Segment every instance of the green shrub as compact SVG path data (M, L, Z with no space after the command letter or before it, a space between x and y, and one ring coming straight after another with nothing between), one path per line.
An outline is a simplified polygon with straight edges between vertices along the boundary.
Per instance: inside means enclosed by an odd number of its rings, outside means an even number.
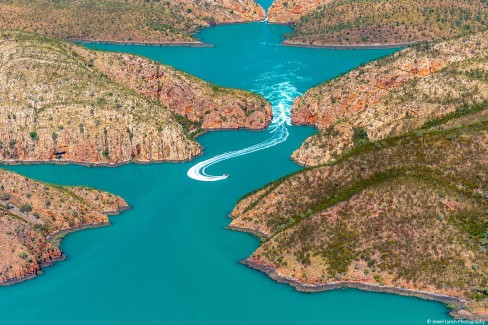
M369 138L366 130L360 127L354 129L354 133L352 139L355 146L358 146L369 142Z
M30 134L31 139L35 141L37 141L39 139L38 135L36 131L31 131Z
M10 194L6 193L4 193L0 195L0 200L7 201L11 198Z
M20 207L20 211L24 213L28 213L32 211L32 206L29 204L22 204Z

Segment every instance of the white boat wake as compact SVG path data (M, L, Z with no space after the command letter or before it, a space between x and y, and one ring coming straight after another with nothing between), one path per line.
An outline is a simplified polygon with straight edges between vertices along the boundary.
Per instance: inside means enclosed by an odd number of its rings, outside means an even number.
M265 96L271 103L273 107L273 119L270 125L269 129L272 136L268 139L255 145L242 149L224 153L198 163L191 167L187 172L187 176L195 180L210 182L223 180L230 176L229 174L217 175L216 176L207 174L205 170L209 167L225 160L245 155L275 146L287 140L289 134L288 127L291 123L290 118L290 109L294 98L299 95L296 89L288 82L282 82L266 89L261 92L265 94ZM268 78L265 74L264 79Z
M280 124L270 131L274 135L265 141L255 145L235 151L224 153L196 164L188 170L187 174L190 178L201 181L217 181L225 179L230 175L226 174L217 176L208 175L205 171L208 167L225 160L248 154L265 149L286 141L289 134L286 125Z

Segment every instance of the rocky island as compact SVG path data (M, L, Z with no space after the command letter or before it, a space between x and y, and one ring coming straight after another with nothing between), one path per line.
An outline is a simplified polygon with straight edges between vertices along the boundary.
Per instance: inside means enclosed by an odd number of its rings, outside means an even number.
M408 0L402 1L394 0L360 1L347 0L343 1L333 0L275 0L269 10L269 22L292 24L294 29L286 38L284 43L290 45L337 47L380 47L406 45L418 42L427 41L445 40L462 35L485 30L488 26L488 6L485 0L473 0L450 1L444 0L422 1Z
M98 190L82 187L75 187L59 186L36 181L25 177L18 174L0 169L0 241L2 245L0 252L0 285L8 285L31 278L42 272L42 267L47 266L65 257L59 248L59 241L66 233L81 229L100 226L109 224L107 214L117 214L128 208L127 203L120 197Z
M183 161L190 159L201 153L201 147L194 140L195 135L207 129L234 128L263 129L271 119L271 107L262 97L245 91L220 88L172 68L138 56L88 50L78 45L25 32L3 31L0 35L0 80L0 161L9 163L62 162L114 165L128 162Z
M161 44L175 44L202 45L193 35L198 29L219 24L236 23L264 20L266 14L264 9L253 0L220 0L208 1L192 0L150 1L124 0L79 0L75 1L63 0L58 1L38 0L29 1L21 0L0 1L0 29L9 30L21 30L34 32L46 36L79 40L120 43Z
M445 302L452 310L451 315L459 318L488 320L488 103L487 33L484 32L449 41L416 46L363 66L310 90L294 102L291 119L298 124L316 125L320 133L310 138L292 156L300 163L310 167L274 182L245 196L232 211L230 228L253 233L262 239L262 245L243 263L262 271L279 281L288 283L303 291L317 291L348 287L420 297Z

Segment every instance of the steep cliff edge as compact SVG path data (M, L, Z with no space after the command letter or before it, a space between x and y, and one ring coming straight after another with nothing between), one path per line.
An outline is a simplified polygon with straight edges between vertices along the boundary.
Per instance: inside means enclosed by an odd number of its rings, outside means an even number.
M146 162L157 161L173 161L188 160L201 152L200 146L186 135L181 125L177 123L167 109L138 95L124 86L113 82L84 62L79 60L64 48L65 43L22 32L1 32L0 37L0 160L7 162L27 162L64 161L93 164L115 164L132 161Z
M445 40L469 33L482 31L488 29L488 3L484 0L463 0L459 1L443 0L424 1L406 0L376 0L372 1L338 0L276 0L269 10L269 22L292 23L294 31L286 36L285 44L315 46L387 46L412 43L422 41L434 41Z
M265 16L265 10L252 0L215 0L211 1L189 0L156 1L120 0L78 0L74 1L62 0L55 1L43 0L0 1L0 29L10 29L31 31L47 36L62 38L131 43L183 43L196 44L200 43L191 35L198 29L219 24L245 22L262 20Z
M186 73L177 70L169 66L160 64L149 59L133 55L118 53L91 51L79 46L71 46L68 48L81 56L83 60L92 64L94 69L106 75L115 82L122 84L135 91L144 97L160 103L172 112L187 118L201 128L205 130L246 128L251 129L261 129L266 128L272 117L272 109L270 104L262 97L247 91L218 87Z
M376 141L420 127L426 122L484 102L488 100L488 67L487 63L488 47L488 33L484 32L455 40L405 49L389 57L367 64L344 75L311 89L295 101L292 110L292 121L296 124L315 125L320 133L307 139L293 155L294 159L303 165L312 166L323 164L340 156L344 151L352 149L356 142L366 139Z
M216 87L187 74L143 58L126 54L91 51L76 45L24 32L6 32L0 32L0 160L7 162L42 162L46 161L112 165L129 162L180 161L188 160L201 153L201 149L192 136L202 129L233 128L263 129L271 118L271 107L262 97L245 91Z
M74 187L58 186L37 181L27 178L18 174L0 169L0 242L2 243L0 251L0 285L10 284L33 277L40 273L43 267L63 258L63 254L53 239L57 235L89 227L94 227L110 223L106 214L118 213L128 207L127 203L120 197L98 190L81 187Z
M295 23L299 21L301 17L311 13L316 10L323 5L330 3L335 0L295 0L291 1L287 0L275 0L272 4L268 11L268 21L271 23L286 24Z

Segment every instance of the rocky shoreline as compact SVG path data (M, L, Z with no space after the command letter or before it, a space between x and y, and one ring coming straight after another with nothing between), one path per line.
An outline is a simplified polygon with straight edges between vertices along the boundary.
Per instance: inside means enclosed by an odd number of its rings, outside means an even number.
M30 280L36 277L37 275L42 274L42 271L37 272L39 273L27 275L19 278L13 278L8 280L4 282L0 282L0 287L3 287L10 286L24 282L28 280ZM55 261L52 263L46 263L45 265L41 265L42 267L47 266L45 267L53 265L55 262L60 261L66 259L64 258L59 258L61 259Z
M105 227L112 225L109 221L104 223L96 224L90 224L72 228L59 231L46 237L47 241L59 249L61 242L65 236L71 233L88 229L93 229ZM67 259L67 257L63 252L60 257L54 258L48 262L40 263L40 268L36 274L30 274L22 277L16 278L12 278L4 282L0 282L0 286L9 286L21 283L34 278L38 275L43 274L42 270L47 267L54 265L56 263ZM124 209L120 209L120 212L112 212L106 214L108 215L114 215L131 208L129 206Z
M466 310L466 301L458 297L433 293L425 291L408 289L389 286L378 285L369 283L350 281L340 281L314 285L303 283L295 279L281 275L272 267L260 263L251 258L246 258L240 263L264 273L277 282L287 284L293 286L297 291L304 292L319 292L345 288L359 289L359 290L382 293L395 294L405 296L413 297L440 302L446 304L449 308L456 307L450 311L450 315L458 319L463 319L488 321L488 317L475 315ZM252 229L235 226L227 226L226 229L243 232L254 235L258 240L263 241L263 238L267 238L267 235L258 231Z
M268 237L268 235L262 232L248 228L243 228L243 227L228 225L230 226L226 226L225 228L230 230L237 231L250 234L255 236L256 238L262 242L263 241Z
M1 160L1 165L13 166L20 165L39 165L43 164L64 165L76 165L88 167L118 167L130 164L136 164L145 165L163 163L185 163L203 155L203 151L191 158L184 160L161 160L147 161L133 160L122 162L108 162L81 162L69 160L38 160L34 161L12 160Z
M64 165L76 165L88 167L110 167L114 168L130 164L147 165L151 164L174 163L186 163L204 155L202 146L202 149L199 153L188 159L182 160L154 160L148 161L134 160L119 162L80 162L72 160L37 160L33 161L17 160L4 160L0 161L0 165L14 166L21 165L39 165L43 164ZM269 125L269 121L267 126L260 129L243 127L233 128L207 129L195 135L195 138L210 132L229 131L240 131L261 132L266 130Z
M292 285L297 291L304 292L317 292L333 290L343 288L350 288L373 292L395 294L405 296L413 297L440 302L446 304L449 308L456 306L449 314L457 319L465 319L477 321L488 321L488 317L475 315L466 310L466 302L462 299L452 296L432 293L424 291L400 288L389 286L384 286L361 282L347 281L341 281L315 285L305 284L295 279L280 275L274 268L261 264L250 258L241 261L241 263L251 268L261 271L277 282Z
M423 42L418 41L402 43L380 44L361 44L347 45L335 44L327 45L309 45L302 43L285 40L282 43L283 46L298 47L310 48L331 49L345 50L358 49L385 49L400 48L412 46Z
M129 45L152 46L177 46L200 47L213 47L213 45L204 43L200 41L186 42L157 42L125 41L116 41L95 39L73 38L68 38L65 40L78 43L108 44L117 45Z
M54 245L55 247L60 248L61 241L67 235L71 233L88 229L92 229L104 227L112 225L109 220L108 222L104 222L96 224L88 224L77 227L70 228L68 229L64 229L49 235L46 237L47 241ZM131 208L129 205L122 207L122 206L115 210L110 210L102 212L108 216L117 215ZM41 267L48 266L52 265L54 263L49 263L45 264L41 264ZM63 253L64 258L59 259L57 262L66 258Z
M214 47L214 45L203 42L199 40L191 41L184 41L162 42L155 42L133 41L125 41L103 40L99 39L77 38L66 38L67 41L78 43L108 44L115 45L131 45L163 47L167 46L170 47L182 46L191 47L202 47L207 48ZM191 35L196 35L202 30L208 28L231 25L237 25L260 22L265 22L261 19L257 19L255 20L251 20L239 22L235 22L221 23L214 25L206 27L202 27L194 31ZM290 24L272 23L279 25L288 25Z
M91 50L76 44L47 38L34 34L12 31L1 34L5 40L2 47L2 53L12 52L15 58L2 75L21 70L29 85L19 84L17 80L11 79L0 87L8 96L4 96L3 105L9 108L3 112L5 122L1 123L9 133L0 133L0 140L10 146L0 146L0 160L8 164L57 162L107 166L117 166L131 162L148 163L181 161L186 162L201 154L202 147L195 141L195 134L211 130L240 129L265 129L272 118L272 107L263 97L248 91L220 87L166 65L137 55ZM47 108L38 112L27 104L31 99L26 95L30 89L41 89L49 95L36 97L36 104ZM52 56L52 63L35 61L37 55ZM24 122L11 117L21 113L30 117ZM84 96L74 88L88 91L94 96ZM82 123L72 123L73 111ZM58 78L58 69L62 69L63 75L72 77ZM66 100L60 105L57 98L65 96ZM26 69L26 65L33 65L34 68ZM10 100L10 95L17 100Z
M109 215L118 214L130 208L126 201L119 197L110 193L86 187L74 186L60 186L34 180L13 172L0 169L0 192L2 204L0 204L0 241L2 245L2 259L0 259L0 286L10 285L30 279L41 273L44 268L66 258L60 248L61 240L68 234L76 231L110 225Z
M265 16L265 10L253 0L216 0L204 3L194 0L178 0L163 2L156 1L132 2L118 0L112 1L105 0L90 2L90 6L83 2L57 2L53 3L40 0L34 0L27 3L17 2L0 4L0 29L7 30L23 30L35 32L40 31L46 36L56 37L62 39L114 40L118 42L138 43L146 45L146 41L152 45L168 44L179 41L182 45L191 44L196 41L192 34L203 28L229 23L237 23L262 20Z
M200 47L213 47L215 46L198 40L185 42L178 41L172 42L152 42L130 41L118 41L94 39L76 38L68 38L65 40L78 43L106 44L115 45L128 45L151 46L167 46L171 47L175 46ZM345 50L354 49L385 49L406 47L421 43L423 41L417 41L401 43L381 44L358 44L344 45L340 44L322 45L312 45L289 40L285 40L280 44L284 46L309 48L332 49L341 49ZM263 20L251 20L246 22L226 23L219 24L210 27L215 27L229 25L243 24L259 22L263 22ZM270 24L287 26L291 26L294 24L290 23L270 22ZM202 29L209 28L207 27L198 30L193 34L197 34Z
M309 42L323 44L325 48L335 48L334 44L346 41L351 44L365 43L377 49L376 45L409 43L413 41L440 41L454 38L467 34L462 26L469 25L469 32L480 32L486 30L486 17L487 11L481 0L462 0L450 3L446 3L440 0L434 0L420 4L414 1L398 2L392 3L385 1L359 3L350 0L342 1L318 0L296 0L292 2L285 0L275 0L268 11L269 21L274 23L287 24L293 25L293 32L288 34L286 42L292 43ZM444 21L437 19L444 10L450 12L450 17ZM411 21L411 26L406 29L402 22L404 18ZM354 47L345 46L345 48L358 48ZM399 11L404 14L398 15ZM344 48L341 44L337 46Z

